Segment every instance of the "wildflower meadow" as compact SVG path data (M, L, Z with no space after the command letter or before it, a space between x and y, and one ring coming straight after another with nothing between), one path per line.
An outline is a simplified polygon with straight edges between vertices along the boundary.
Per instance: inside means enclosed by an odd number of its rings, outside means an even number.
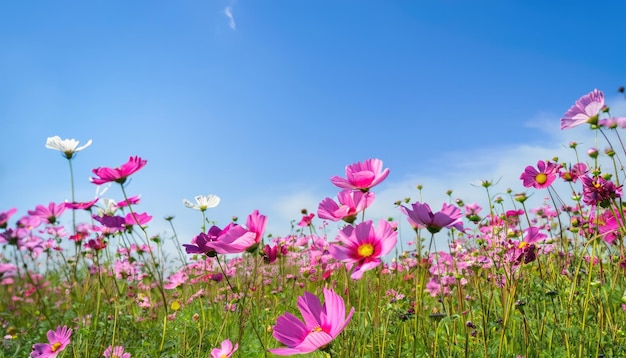
M626 215L622 185L626 178L622 160L626 152L621 136L626 117L614 117L604 102L603 91L594 90L578 99L559 122L562 130L585 125L597 136L597 147L582 149L574 142L568 144L578 159L570 164L551 157L523 164L515 174L523 191L497 187L497 182L485 179L482 184L486 206L450 196L447 202L421 202L422 187L418 185L413 198L400 198L393 204L403 220L413 228L414 237L400 237L397 220L368 218L368 208L376 199L376 188L393 171L379 158L358 158L329 180L338 190L335 198L321 198L317 211L294 214L297 224L289 235L278 237L266 231L267 216L255 209L243 221L214 222L208 213L219 209L220 197L212 193L181 201L198 220L197 236L178 237L174 218L153 218L137 194L143 178L128 181L150 161L135 155L116 168L98 167L92 170L90 183L75 182L72 164L78 153L97 143L50 137L44 147L61 152L59 166L68 165L73 196L65 202L48 202L47 197L35 208L0 208L0 357L104 357L108 358L153 357L266 357L300 355L311 357L626 357L626 254L624 246ZM122 196L82 201L73 194L77 186L117 185ZM167 235L150 233L149 222L167 219L172 229ZM532 195L546 199L537 207L527 205ZM164 251L164 242L174 242L175 252Z

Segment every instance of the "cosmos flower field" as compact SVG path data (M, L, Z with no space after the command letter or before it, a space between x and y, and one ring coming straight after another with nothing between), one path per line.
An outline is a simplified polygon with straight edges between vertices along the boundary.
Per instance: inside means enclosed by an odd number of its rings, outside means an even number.
M560 120L561 130L586 125L606 148L602 150L568 143L579 159L572 163L543 158L518 169L522 193L499 187L489 179L482 182L486 206L450 196L448 202L430 203L403 197L393 204L416 234L400 249L397 221L369 219L368 208L376 199L376 190L394 168L386 168L382 160L371 157L348 165L329 181L337 188L336 197L321 199L316 212L302 211L291 234L279 237L265 231L267 216L255 209L241 222L215 223L208 216L209 210L219 210L220 196L212 194L182 200L199 222L197 235L192 238L177 237L174 218L164 218L172 225L168 238L149 232L152 217L138 195L142 179L128 180L150 163L137 155L115 168L95 167L87 185L113 185L121 188L121 198L100 198L84 202L75 197L72 164L78 152L89 149L92 143L50 136L44 146L60 153L71 174L72 198L64 202L44 202L34 208L0 208L0 357L117 357L266 357L298 355L313 357L626 357L626 254L624 247L626 216L622 187L626 176L621 161L626 153L621 136L626 117L614 117L604 102L604 92L595 89L579 98ZM539 207L526 207L532 194L547 198ZM177 249L173 255L164 254L164 240L173 240ZM446 248L434 243L447 241Z

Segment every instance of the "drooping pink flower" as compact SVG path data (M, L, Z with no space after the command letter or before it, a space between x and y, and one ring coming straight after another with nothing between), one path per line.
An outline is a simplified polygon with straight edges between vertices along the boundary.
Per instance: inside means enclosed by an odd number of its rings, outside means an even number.
M298 308L302 315L304 322L288 312L278 318L273 330L273 337L287 347L269 349L271 353L278 355L285 356L310 353L329 344L333 340L343 331L351 319L354 312L353 307L346 317L346 309L343 299L332 290L324 288L323 293L325 301L323 307L318 297L309 292L305 292L303 296L298 297Z
M2 229L7 228L9 219L17 212L17 208L13 208L4 212L0 212L0 229Z
M211 358L231 358L233 353L238 349L238 343L232 344L232 342L228 339L225 340L220 343L220 348L216 348L212 349L211 354Z
M55 332L52 330L48 331L47 336L49 343L40 343L33 345L32 351L30 356L33 358L56 358L59 353L65 349L67 345L71 342L70 337L72 333L72 329L70 329L65 326L58 326Z
M131 354L127 352L125 352L125 350L123 346L110 346L104 351L103 356L106 358L131 358Z
M600 112L604 106L604 93L595 89L593 91L583 96L575 102L575 104L566 112L564 117L561 120L561 129L565 129L574 127L584 123L597 124Z
M381 258L389 253L395 246L397 242L397 233L391 224L385 220L381 219L376 230L371 220L360 223L355 226L349 225L340 230L337 238L341 244L335 243L329 246L329 253L336 259L345 262L349 271L354 264L356 267L351 276L352 279L360 279L365 271L371 270L382 263Z
M255 238L256 234L247 230L243 227L234 223L230 223L223 230L216 226L212 226L207 233L201 233L195 237L190 244L182 244L188 254L205 254L211 256L218 254L233 254L240 253L244 251L255 243Z
M144 226L149 222L151 221L152 217L153 216L151 216L144 212L145 213L129 213L125 216L124 221L125 224L127 228L134 226L132 225L137 225Z
M326 198L319 203L318 210L318 216L322 219L327 219L335 222L341 220L350 223L354 222L358 213L364 210L372 204L375 198L375 194L372 192L364 192L357 190L344 189L337 194L338 204L330 198Z
M382 182L389 175L389 168L382 170L383 162L378 159L368 159L368 160L351 164L345 167L346 178L335 176L331 177L330 181L339 188L359 190L366 191Z
M533 187L539 189L548 187L552 184L559 174L562 165L546 161L541 160L537 162L537 169L532 166L527 166L524 171L520 176L520 178L523 182L524 187Z
M116 203L115 206L119 208L138 204L141 200L141 196L139 195L135 195L137 196L134 196Z
M92 200L87 202L72 202L74 203L66 202L64 204L66 208L66 209L79 210L88 210L95 205L99 198L96 198Z
M124 163L121 167L115 168L101 167L91 170L98 178L91 177L90 181L95 184L99 185L110 182L115 182L120 184L124 184L129 176L140 170L146 165L147 161L137 156L129 158L128 162Z
M29 215L36 216L47 222L51 224L55 224L58 218L62 215L66 208L64 203L57 205L53 202L50 202L48 206L39 205L33 210L29 210L28 213Z
M461 209L451 204L443 203L441 211L433 213L429 205L424 203L417 202L412 204L412 209L404 207L403 212L407 215L409 222L423 226L431 233L437 233L443 228L451 228L453 227L461 231L463 230L463 225L461 219L463 215Z

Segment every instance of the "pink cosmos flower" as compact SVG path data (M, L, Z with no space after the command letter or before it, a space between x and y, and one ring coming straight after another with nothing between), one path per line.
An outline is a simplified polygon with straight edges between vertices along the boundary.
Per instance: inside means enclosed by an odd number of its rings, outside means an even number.
M370 220L360 223L355 226L349 225L340 230L337 238L341 244L333 243L329 248L330 253L335 259L345 262L349 271L356 263L356 268L351 275L351 279L360 279L365 271L371 270L381 264L381 258L390 252L395 246L397 242L397 233L391 224L382 218L379 222L378 229L375 229L372 221Z
M335 222L341 220L350 223L354 222L358 213L364 210L372 204L375 198L375 194L372 192L364 192L355 190L345 189L338 193L337 197L339 204L330 198L326 198L319 203L318 210L318 216L322 219L327 219Z
M585 163L578 163L573 165L569 171L565 171L560 174L560 176L564 181L571 182L576 182L580 176L585 175L588 171Z
M288 347L277 348L268 350L273 354L285 356L310 353L329 344L333 340L343 331L351 319L354 312L353 307L346 317L346 309L343 299L332 290L324 288L323 293L325 301L323 307L318 297L306 291L303 296L298 297L298 307L302 315L304 322L288 312L278 318L273 330L273 337Z
M12 216L17 212L17 208L12 208L7 211L3 212L0 212L0 229L3 229L7 227L8 226L8 222L11 217Z
M523 241L517 242L511 242L511 246L505 256L509 261L519 265L522 261L527 264L535 260L536 258L536 244L546 239L547 235L541 232L538 227L531 226L525 230L525 233Z
M95 199L88 202L75 202L71 203L69 202L65 202L64 205L66 209L79 210L88 210L95 205L99 198L95 198Z
M96 215L92 215L93 220L94 219L110 230L107 231L110 233L114 233L125 229L126 220L124 217L113 215L104 215L100 216Z
M124 351L124 347L122 346L110 346L104 351L103 356L106 358L131 358L131 354L127 352Z
M312 225L313 217L314 219L315 215L314 213L309 213L311 214L305 215L304 214L301 220L298 224L298 226L302 227L306 227Z
M273 246L267 245L264 246L262 255L265 263L270 264L274 263L278 259L279 254L284 256L288 254L288 247L280 243L275 243Z
M461 209L453 205L443 203L441 211L434 213L432 211L428 204L417 202L412 204L412 209L401 207L401 211L407 215L408 221L415 224L424 226L431 234L439 232L443 228L450 228L454 227L458 230L463 231L463 227L461 219L463 215Z
M137 196L134 196L116 203L115 206L119 208L128 206L133 205L139 204L140 200L141 202L141 196L139 195L135 195Z
M593 91L583 96L565 113L565 117L561 118L561 129L565 129L574 127L584 123L597 124L600 111L601 111L604 106L604 93L595 89Z
M34 358L56 358L59 353L65 349L70 342L70 337L72 333L72 329L68 329L65 325L64 327L58 326L55 332L52 330L48 331L47 336L49 343L40 343L33 345L33 350L30 356Z
M212 226L207 233L201 233L194 238L191 244L182 244L188 254L205 254L211 256L215 256L215 254L233 254L240 253L244 251L255 243L256 234L235 223L230 223L223 230L216 226Z
M330 181L339 188L366 191L382 182L389 175L389 169L382 169L383 162L378 159L369 159L364 162L359 162L346 166L345 170L346 174L346 179L338 176L331 177Z
M170 290L175 288L184 284L188 281L188 274L183 270L182 270L173 274L168 277L168 282L162 286L165 287L163 288Z
M255 234L254 240L257 244L261 242L265 229L266 225L266 221L267 217L264 215L260 214L258 210L254 210L247 218L246 222L246 226L249 231Z
M528 165L520 176L520 178L523 182L524 187L533 187L539 189L549 187L557 177L561 169L561 165L547 161L537 161L537 168Z
M91 170L98 178L90 178L90 181L95 184L99 185L110 182L115 182L120 184L124 184L129 176L140 170L146 165L147 161L137 156L133 157L130 157L128 162L124 163L120 168L113 168L101 167Z
M227 339L223 341L222 340L220 347L221 348L216 348L212 349L211 354L211 358L231 358L233 353L238 349L238 343L237 343L233 346L232 342L228 339Z
M152 217L153 216L151 216L144 212L145 213L129 213L125 216L124 221L125 224L127 228L134 226L132 225L137 225L144 226L149 222L151 221Z
M28 213L29 215L36 216L49 223L53 224L57 222L57 218L62 215L66 208L64 203L57 205L52 202L46 207L42 205L38 205L34 210L29 210Z

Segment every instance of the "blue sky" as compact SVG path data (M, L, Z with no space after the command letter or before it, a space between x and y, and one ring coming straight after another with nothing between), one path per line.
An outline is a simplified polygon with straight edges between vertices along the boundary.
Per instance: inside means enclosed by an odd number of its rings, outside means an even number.
M20 216L38 205L70 198L68 166L59 153L44 148L47 137L56 135L94 143L73 160L78 200L93 199L96 187L88 181L92 169L101 166L117 167L136 154L148 160L148 165L134 176L127 190L130 195L141 194L144 202L137 209L155 215L150 230L156 233L169 230L162 217L172 215L183 242L199 232L200 214L182 205L182 199L201 194L218 194L223 202L207 214L222 227L235 215L243 219L255 208L268 216L268 232L278 237L290 233L290 220L299 220L302 207L316 213L318 202L339 192L327 179L344 173L345 165L370 158L381 158L392 173L376 190L378 202L368 213L369 218L395 216L406 225L392 203L407 196L417 200L416 184L424 185L423 199L439 210L448 188L467 202L485 196L482 190L470 184L482 179L501 180L498 190L524 191L518 178L525 166L562 154L562 146L573 140L590 142L585 130L559 131L559 117L582 95L596 88L603 90L613 108L626 110L616 88L626 83L624 18L626 1L485 1L171 1L10 1L0 2L0 126L2 133L0 167L0 210L18 207ZM113 187L106 196L121 200L120 190Z

